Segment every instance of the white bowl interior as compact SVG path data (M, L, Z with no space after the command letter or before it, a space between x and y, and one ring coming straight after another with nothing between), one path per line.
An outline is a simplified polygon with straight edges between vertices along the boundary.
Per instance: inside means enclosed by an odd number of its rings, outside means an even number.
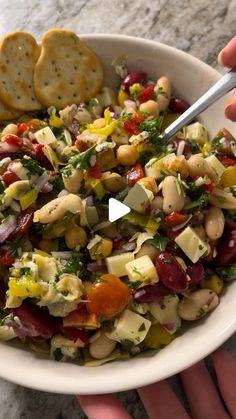
M31 352L24 348L8 343L0 343L0 375L4 378L22 385L41 390L62 393L95 394L121 391L152 383L172 375L184 369L206 356L218 347L235 332L236 326L235 304L236 298L236 284L234 283L228 286L219 306L215 311L202 321L194 324L167 347L157 353L150 352L126 361L118 361L96 368L87 368L71 363L59 363ZM113 59L122 54L127 55L129 68L142 70L147 72L154 79L164 74L170 78L175 92L192 103L211 85L219 78L219 73L204 63L178 50L156 42L123 36L107 35L83 35L87 43L101 58L105 66L106 83L113 87L118 86L118 79L110 65ZM223 110L226 98L223 98L201 116L201 120L207 127L211 135L216 134L217 130L223 127L227 127L235 133L235 126L224 118Z

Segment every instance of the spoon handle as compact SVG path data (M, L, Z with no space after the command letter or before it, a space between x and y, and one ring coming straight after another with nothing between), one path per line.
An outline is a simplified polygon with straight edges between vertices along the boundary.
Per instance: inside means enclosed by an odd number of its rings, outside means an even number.
M192 120L216 101L235 87L236 87L236 67L235 67L221 77L209 90L205 93L189 108L178 118L170 125L165 129L159 137L163 144L168 143L169 139L174 135Z

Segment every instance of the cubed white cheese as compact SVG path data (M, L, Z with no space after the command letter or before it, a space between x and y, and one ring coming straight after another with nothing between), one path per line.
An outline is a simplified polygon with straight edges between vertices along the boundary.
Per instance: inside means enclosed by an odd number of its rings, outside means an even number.
M134 282L141 281L145 283L158 282L158 276L157 271L152 261L149 256L145 255L130 262L126 263L125 267L128 277L131 282Z
M183 230L183 232L178 235L175 239L175 241L178 245L189 258L193 263L195 263L205 254L208 249L207 244L203 241L201 239L197 234L191 227L188 227Z
M206 158L205 159L210 166L214 169L219 177L220 178L223 173L226 169L225 167L215 155L212 155Z
M208 141L208 134L207 130L201 123L197 122L194 123L189 125L183 129L184 137L185 139L190 140L196 140L199 144L204 145L205 142Z
M179 316L177 311L178 307L179 299L177 295L170 295L165 297L161 303L150 303L149 306L149 310L153 317L171 334L175 333L178 328L179 330L179 328L181 324L181 320Z
M130 208L140 213L144 213L146 209L151 202L154 198L154 196L153 192L148 189L137 183L130 189L130 190L127 195L123 202L126 205Z
M107 268L109 273L116 275L119 277L128 275L127 274L127 272L125 268L126 263L130 262L130 261L134 260L134 254L132 252L128 252L118 255L110 256L106 258L106 262Z
M35 138L38 143L46 145L55 144L57 143L57 139L54 134L50 127L45 127L38 131L34 134Z
M164 165L165 161L169 159L169 158L176 157L175 153L170 153L172 154L167 155L162 158L159 159L155 157L149 160L145 166L145 175L148 177L152 177L156 180L159 180L163 178L164 177L162 171L164 169Z
M124 340L128 340L133 342L136 345L143 341L145 338L151 325L151 322L140 315L131 311L127 309L122 313L120 318L115 322L114 329L106 335L111 339L120 342Z

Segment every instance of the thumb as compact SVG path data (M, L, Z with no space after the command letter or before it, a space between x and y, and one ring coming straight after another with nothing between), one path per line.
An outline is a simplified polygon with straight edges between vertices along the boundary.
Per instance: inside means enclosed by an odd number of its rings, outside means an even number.
M229 42L220 52L218 56L218 60L219 64L225 66L229 68L232 68L236 66L236 36L234 36Z
M233 95L229 100L225 108L225 114L226 118L230 119L231 120L236 122L236 90L234 90Z

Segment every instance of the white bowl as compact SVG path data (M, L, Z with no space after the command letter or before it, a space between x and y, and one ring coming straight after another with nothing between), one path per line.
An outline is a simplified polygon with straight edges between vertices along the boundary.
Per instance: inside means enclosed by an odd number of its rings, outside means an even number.
M236 299L236 282L229 285L218 307L204 320L194 324L167 347L159 352L151 351L129 360L123 361L118 361L96 368L88 368L79 366L74 363L60 363L40 356L24 348L11 344L0 343L0 373L1 377L21 385L45 391L73 394L93 394L114 392L126 390L149 384L175 374L198 361L216 349L234 333L236 329L235 303ZM105 67L107 84L116 87L118 82L110 65L113 59L122 54L127 54L129 69L145 70L154 80L159 76L165 74L170 78L175 92L192 103L211 85L220 77L219 73L199 60L183 52L168 46L152 41L124 36L112 35L86 35L82 37L87 43L101 58ZM211 135L215 134L219 128L228 127L233 132L233 125L224 118L225 98L212 107L201 116L201 120L207 127Z

